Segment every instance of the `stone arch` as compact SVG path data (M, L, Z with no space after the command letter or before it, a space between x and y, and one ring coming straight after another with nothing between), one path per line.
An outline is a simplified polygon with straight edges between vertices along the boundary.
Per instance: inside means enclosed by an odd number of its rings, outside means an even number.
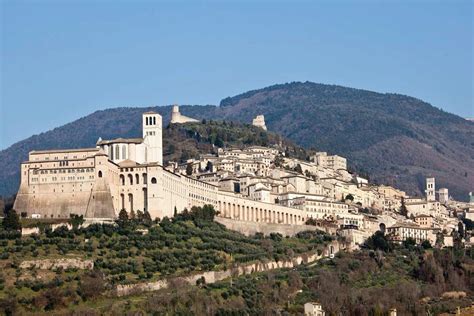
M103 177L102 171L99 171L98 173L98 177L101 178L102 178L102 175Z
M133 205L133 194L129 193L128 196L129 208L130 212L134 210Z
M157 182L156 178L154 177L151 178L151 183L154 184L158 183Z
M121 185L125 185L125 178L123 174L121 174L120 177L120 183Z
M143 188L143 192L144 204L144 211L147 211L148 209L148 195L147 188Z
M120 193L121 205L121 210L124 209L125 209L125 197L123 193L121 195Z
M380 223L379 226L379 230L383 233L385 233L386 227L385 223Z
M142 174L143 184L147 184L147 175L148 174L144 173Z
M135 174L135 183L138 184L139 184L140 180L140 178L139 174Z
M133 175L132 174L128 174L128 181L130 185L133 185Z

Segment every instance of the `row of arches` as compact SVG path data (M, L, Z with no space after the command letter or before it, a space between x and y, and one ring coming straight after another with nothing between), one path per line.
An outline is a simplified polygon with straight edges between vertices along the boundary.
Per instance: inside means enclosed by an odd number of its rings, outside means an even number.
M145 212L148 208L148 195L147 188L143 188L142 190L143 200L143 208L135 206L134 196L132 193L124 194L125 193L120 194L120 209L124 209L128 212L134 211L139 209L143 209Z
M144 173L140 176L139 174L132 175L134 174L129 174L126 176L122 174L120 176L120 184L123 185L127 185L140 184L140 181L142 181L142 184L147 184L147 175L148 174ZM152 177L151 179L151 183L154 184L156 184L157 183L156 178ZM141 177L142 180L140 180Z
M219 201L218 208L221 212L221 216L228 218L247 221L260 222L270 223L289 224L301 224L305 220L303 216L281 211L249 206L226 202Z
M146 117L145 120L146 125L156 125L156 117Z

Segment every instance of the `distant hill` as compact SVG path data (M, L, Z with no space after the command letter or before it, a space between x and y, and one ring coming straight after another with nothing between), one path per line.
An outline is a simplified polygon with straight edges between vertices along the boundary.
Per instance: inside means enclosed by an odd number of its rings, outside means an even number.
M249 123L256 114L264 114L268 129L281 135L302 146L348 157L350 168L369 174L374 181L396 186L412 194L423 193L424 177L436 176L438 187L448 187L455 198L465 200L469 191L474 189L474 123L436 108L425 102L411 97L395 94L386 94L332 85L294 82L251 91L222 100L219 106L181 106L180 110L185 115L199 119L213 119ZM165 122L169 122L171 106L150 108L119 108L100 111L48 132L30 137L0 152L0 194L7 195L15 192L18 185L19 163L27 158L28 151L35 149L66 148L75 148L94 145L99 136L105 139L121 136L126 137L140 135L141 113L152 109L163 115Z

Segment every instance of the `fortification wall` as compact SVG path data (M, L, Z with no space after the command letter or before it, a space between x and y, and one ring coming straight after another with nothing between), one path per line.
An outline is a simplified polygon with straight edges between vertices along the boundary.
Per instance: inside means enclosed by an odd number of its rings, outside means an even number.
M94 266L93 260L84 260L77 258L71 258L67 259L53 259L33 260L23 261L20 265L20 269L29 269L34 267L38 269L47 270L61 268L63 269L72 268L92 270Z

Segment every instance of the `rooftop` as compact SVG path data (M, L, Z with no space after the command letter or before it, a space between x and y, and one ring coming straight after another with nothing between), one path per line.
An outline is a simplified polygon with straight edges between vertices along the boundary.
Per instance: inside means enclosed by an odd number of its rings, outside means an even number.
M105 145L117 143L132 143L139 144L143 142L143 138L115 138L117 139L109 140L101 140L97 142L97 145Z

